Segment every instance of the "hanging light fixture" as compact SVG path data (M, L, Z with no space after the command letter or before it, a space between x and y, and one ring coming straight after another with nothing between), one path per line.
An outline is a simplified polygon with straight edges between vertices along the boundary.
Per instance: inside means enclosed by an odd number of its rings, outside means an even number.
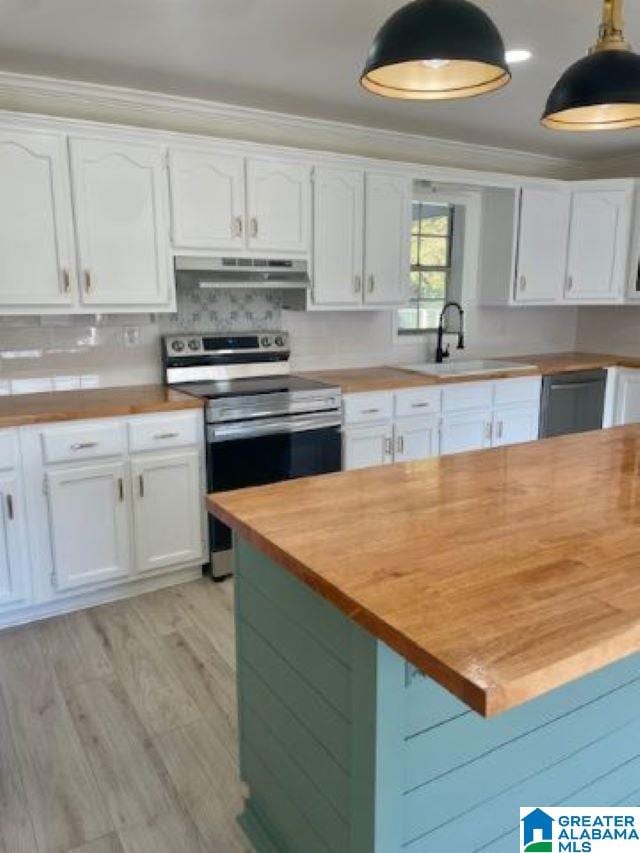
M393 14L380 29L373 42L360 81L363 87L372 92L390 98L414 100L439 100L464 98L487 93L500 88L510 81L511 75L505 56L505 47L500 33L487 14L468 0L413 0Z
M570 131L610 130L636 128L640 127L640 56L633 52L623 33L622 0L604 0L603 17L597 42L591 49L588 56L581 59L568 68L556 84L549 97L541 120L543 125L552 129Z

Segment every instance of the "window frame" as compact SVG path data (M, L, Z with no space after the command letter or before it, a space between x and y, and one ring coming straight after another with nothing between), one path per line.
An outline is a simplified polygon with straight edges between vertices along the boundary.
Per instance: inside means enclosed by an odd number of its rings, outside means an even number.
M432 199L418 198L413 198L411 224L415 221L413 215L413 207L418 204L420 208L429 207L438 207L447 208L449 223L447 234L413 234L412 228L411 239L418 237L418 260L420 256L420 243L422 239L436 238L445 239L447 243L447 265L434 265L410 264L409 272L421 275L427 273L445 273L445 288L442 303L445 303L449 297L449 291L453 269L454 236L456 213L455 204L449 201L436 201ZM432 326L417 328L401 328L399 324L399 312L413 306L408 299L407 304L398 309L396 315L396 333L400 338L413 337L432 333L437 330L437 326ZM416 312L420 311L421 304L440 303L441 299L418 299L415 305ZM422 215L418 221L422 221Z

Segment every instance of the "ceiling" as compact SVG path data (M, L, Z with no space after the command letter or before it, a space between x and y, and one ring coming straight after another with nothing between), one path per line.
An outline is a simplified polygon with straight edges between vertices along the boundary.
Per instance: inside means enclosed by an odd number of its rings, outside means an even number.
M507 89L472 100L433 104L388 101L362 91L357 80L372 37L385 18L402 3L395 0L0 0L0 69L165 92L477 143L582 159L640 152L640 130L595 134L562 134L540 128L538 121L546 96L562 70L585 52L594 39L600 15L600 0L476 0L498 24L508 47L529 47L535 56L530 62L514 67L514 79ZM626 0L627 37L640 48L640 0Z

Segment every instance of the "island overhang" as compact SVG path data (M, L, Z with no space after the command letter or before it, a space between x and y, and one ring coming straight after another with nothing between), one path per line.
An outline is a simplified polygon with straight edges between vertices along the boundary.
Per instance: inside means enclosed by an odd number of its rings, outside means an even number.
M480 714L491 717L640 650L640 426L628 426L527 444L357 471L339 473L207 496L208 509L259 549Z

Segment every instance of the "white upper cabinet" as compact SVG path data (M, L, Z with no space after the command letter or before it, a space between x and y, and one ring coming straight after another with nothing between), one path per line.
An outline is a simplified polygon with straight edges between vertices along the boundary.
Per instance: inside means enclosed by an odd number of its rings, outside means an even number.
M572 196L566 286L565 296L570 300L598 300L613 301L620 300L626 291L632 203L633 195L631 187L612 188L587 186L574 189Z
M570 194L567 190L530 187L522 189L519 226L518 255L515 288L515 300L519 303L549 303L561 300L564 290L570 206Z
M311 194L311 167L274 158L251 158L246 161L247 230L247 248L251 250L305 253L309 247L309 229Z
M410 181L402 176L380 173L368 172L366 176L365 209L365 228L364 299L369 305L388 306L402 304L406 301L409 283L410 245Z
M177 150L171 150L169 156L171 209L172 213L172 237L174 246L178 248L215 250L220 249L242 249L244 245L244 157L224 153Z
M314 282L313 299L314 304L328 306L357 306L362 304L363 296L364 180L364 172L355 170L319 167L314 171L314 230L313 273Z
M77 291L73 258L73 236L65 140L64 136L25 131L0 130L0 281L0 306L6 309L15 306L31 306L35 309L71 306Z
M93 139L71 139L71 161L82 303L87 306L105 307L118 306L152 307L166 305L170 300L170 258L168 241L167 190L163 149L155 145Z

